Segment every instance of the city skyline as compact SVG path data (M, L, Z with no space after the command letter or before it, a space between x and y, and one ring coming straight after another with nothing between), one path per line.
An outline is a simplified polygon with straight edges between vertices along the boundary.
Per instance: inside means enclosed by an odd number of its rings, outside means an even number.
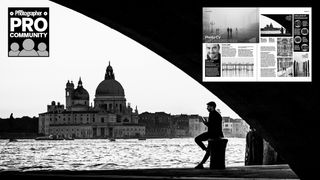
M69 9L48 1L19 2L19 6L38 6L49 7L52 15L50 19L50 57L40 57L36 58L28 57L7 57L7 53L1 53L0 70L0 100L0 118L8 118L12 112L15 117L29 116L33 117L45 112L48 104L55 101L65 105L65 85L69 79L73 81L76 86L80 77L90 96L90 105L93 101L96 87L103 79L109 60L114 69L115 77L124 86L126 98L133 108L138 107L139 112L164 112L172 114L198 114L202 116L207 116L206 103L210 101L215 101L223 116L238 118L237 114L204 87L172 64L140 44L118 32L104 25L81 14ZM1 18L5 23L7 20L7 8L3 7L17 6L17 2L1 1L5 5L1 7ZM7 49L7 41L2 41L0 46L3 51ZM7 26L0 27L1 32L7 32Z

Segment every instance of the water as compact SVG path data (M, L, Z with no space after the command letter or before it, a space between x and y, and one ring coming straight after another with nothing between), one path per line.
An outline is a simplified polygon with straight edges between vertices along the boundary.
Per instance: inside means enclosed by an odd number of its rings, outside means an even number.
M8 140L0 140L0 170L9 170L13 169L26 170L61 170L65 169L72 170L104 170L113 169L168 168L192 168L200 162L205 152L200 149L195 143L193 138L176 138L172 139L149 139L145 140L129 139L118 139L113 142L106 139L95 139L77 140L68 141L64 140L60 141L37 141L29 139L19 139L18 142L12 142L8 143ZM226 153L226 166L243 166L245 154L245 138L229 138ZM209 159L205 165L205 167L209 167Z

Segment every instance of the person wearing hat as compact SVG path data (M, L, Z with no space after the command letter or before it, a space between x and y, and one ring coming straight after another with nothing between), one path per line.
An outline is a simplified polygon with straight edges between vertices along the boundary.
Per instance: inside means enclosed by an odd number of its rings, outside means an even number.
M216 103L212 101L208 103L207 104L207 110L209 111L209 115L208 120L207 122L204 118L202 118L202 122L207 126L208 131L203 133L199 135L195 138L195 141L206 153L202 160L195 168L198 169L203 169L203 164L206 162L210 155L210 151L209 148L204 145L203 141L209 141L207 140L212 139L223 138L224 136L222 130L222 118L220 114L216 110Z

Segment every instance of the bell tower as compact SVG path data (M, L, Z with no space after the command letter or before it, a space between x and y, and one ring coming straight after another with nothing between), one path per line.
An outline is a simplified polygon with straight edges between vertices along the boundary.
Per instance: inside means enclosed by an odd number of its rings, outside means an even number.
M69 110L67 111L71 110L72 102L72 97L74 90L74 85L72 81L71 80L71 84L68 79L68 82L67 82L65 90L66 94L65 93L66 99L66 110Z

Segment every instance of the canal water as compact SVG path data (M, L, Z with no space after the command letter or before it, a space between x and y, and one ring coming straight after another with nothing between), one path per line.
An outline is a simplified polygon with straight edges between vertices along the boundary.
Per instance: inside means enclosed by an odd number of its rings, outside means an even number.
M145 140L131 139L118 139L115 141L110 141L107 139L86 139L47 141L38 141L31 139L18 139L18 142L8 142L8 140L0 140L0 170L10 170L14 169L25 170L98 170L123 169L174 168L192 168L200 162L205 152L200 149L195 143L193 138L175 138L171 139L149 139ZM228 142L226 152L226 166L243 166L245 155L245 138L228 138ZM209 168L209 159L205 166Z

